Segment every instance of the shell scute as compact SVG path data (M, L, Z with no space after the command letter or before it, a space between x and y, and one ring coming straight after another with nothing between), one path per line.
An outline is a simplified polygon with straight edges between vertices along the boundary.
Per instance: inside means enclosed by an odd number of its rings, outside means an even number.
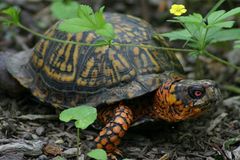
M128 99L143 95L154 90L160 86L162 79L161 73L168 71L177 72L182 72L182 67L174 54L159 50L147 48L142 48L135 46L83 46L66 43L66 44L56 42L48 40L41 40L36 44L29 61L24 67L26 78L19 80L21 84L27 84L26 87L30 88L34 95L38 97L41 101L47 102L55 106L62 107L69 107L87 103L96 106L103 103L111 103L119 101L123 99ZM105 16L106 20L112 24L117 37L113 42L124 43L143 44L158 45L152 39L155 32L148 23L138 18L132 16L108 13ZM73 34L62 32L57 29L59 22L47 31L45 35L58 39L70 41L77 41L83 43L94 43L102 38L91 31ZM23 82L28 80L28 83Z

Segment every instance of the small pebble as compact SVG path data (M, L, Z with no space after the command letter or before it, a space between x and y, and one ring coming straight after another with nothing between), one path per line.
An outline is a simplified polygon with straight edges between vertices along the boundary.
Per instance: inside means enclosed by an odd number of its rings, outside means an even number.
M34 134L30 135L32 136L32 139L37 140L39 139L38 135Z
M9 152L11 153L1 154L0 155L0 160L24 160L24 154L22 153L16 153L12 152L14 153Z
M32 136L29 132L25 132L23 135L23 138L27 140L32 140Z
M36 134L39 136L42 136L44 134L45 130L45 128L41 126L42 127L38 127L36 130Z
M66 158L59 156L57 156L52 159L53 160L66 160Z
M64 143L63 139L59 139L55 141L55 144L63 144Z
M207 157L206 160L215 160L215 158L209 157Z
M39 160L48 160L49 158L45 155L41 155L36 159Z
M63 156L67 158L74 157L75 156L77 152L77 148L72 148L65 150L62 154ZM81 150L79 151L81 152ZM80 153L80 154L81 154L82 153Z

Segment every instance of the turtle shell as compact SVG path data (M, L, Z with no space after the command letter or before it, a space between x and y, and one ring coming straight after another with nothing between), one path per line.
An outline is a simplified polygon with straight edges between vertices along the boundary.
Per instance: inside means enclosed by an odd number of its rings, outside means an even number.
M161 75L166 72L183 72L182 67L174 54L166 51L146 48L142 48L135 46L83 46L71 44L65 44L41 39L36 45L31 53L16 57L12 57L8 66L9 71L22 85L31 90L32 94L40 100L51 104L58 107L70 107L82 104L90 104L94 106L105 103L110 104L121 100L134 98L145 94L154 90L160 86L163 79ZM145 21L132 16L113 13L105 13L106 20L113 25L117 38L112 41L127 44L146 44L160 46L153 41L154 29ZM63 40L76 41L83 43L94 43L102 38L91 31L73 34L60 31L56 27L62 22L59 22L44 33L48 36ZM18 60L24 57L24 60Z

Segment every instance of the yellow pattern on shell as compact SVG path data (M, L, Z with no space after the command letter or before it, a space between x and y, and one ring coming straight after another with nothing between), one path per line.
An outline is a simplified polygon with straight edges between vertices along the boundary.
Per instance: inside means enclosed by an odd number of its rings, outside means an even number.
M76 69L78 54L78 45L66 44L62 46L61 47L56 53L52 54L51 53L49 64L44 66L44 70L47 75L53 79L57 81L68 82L73 82L75 78L76 74ZM67 63L69 60L71 52L70 51L74 46L73 59L73 64L68 64L67 66ZM67 40L69 40L72 38L72 34L67 34ZM81 34L77 36L77 39L82 37ZM62 62L60 57L64 57L64 62L63 60ZM53 67L55 67L59 69L59 70L54 69ZM65 75L64 72L67 72ZM66 51L64 50L66 47ZM58 71L60 70L61 72Z
M95 61L94 63L94 58L93 57L87 61L84 71L83 71L81 76L85 78L89 76L90 71L94 65Z
M123 98L133 98L141 95L148 91L154 90L160 83L158 77L153 75L161 74L165 69L173 64L175 65L175 60L171 58L168 54L163 51L156 52L150 49L145 49L137 47L111 46L101 46L97 47L58 43L51 41L43 40L36 46L35 50L40 52L33 53L32 64L42 68L38 68L33 66L30 75L33 80L36 74L40 74L41 87L38 82L32 85L32 90L40 99L56 106L62 106L60 105L71 106L87 102L96 104L117 102ZM154 32L149 24L138 18L117 14L110 13L106 15L106 20L113 24L114 32L119 36L112 42L121 43L131 43L156 45L151 38ZM57 30L56 27L50 29L46 36L49 36L52 31L52 37L64 40L75 41L82 43L93 43L102 38L90 31L76 34L70 34ZM58 97L69 95L68 98L59 99ZM43 57L44 61L40 61L39 57ZM140 82L145 86L139 86ZM48 90L45 94L44 90ZM149 73L150 78L147 77Z

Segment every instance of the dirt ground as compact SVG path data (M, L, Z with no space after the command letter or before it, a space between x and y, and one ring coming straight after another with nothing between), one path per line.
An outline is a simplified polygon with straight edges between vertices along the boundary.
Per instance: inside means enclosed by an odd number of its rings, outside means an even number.
M231 160L240 160L240 94L239 90L240 84L240 72L216 62L206 57L201 57L200 62L196 62L194 58L177 52L178 56L185 69L187 77L192 78L197 78L202 77L212 79L218 82L223 95L223 101L216 106L212 106L212 110L198 118L178 123L165 123L167 122L146 123L136 127L132 127L122 141L120 148L123 152L125 158L133 159L168 160ZM26 160L36 159L40 160L55 159L60 155L68 159L75 159L74 154L76 151L76 131L71 123L65 124L60 122L57 116L59 112L49 105L39 103L30 93L19 97L10 97L4 93L0 93L0 160ZM131 14L144 18L154 25L157 31L164 32L176 27L170 25L165 22L166 19L170 19L167 9L161 8L161 13L159 13L159 1L136 1L132 0L108 2L104 1L93 2L89 2L95 9L104 4L108 11L112 11ZM20 0L16 1L6 0L0 3L0 9L10 4L18 5L22 10L22 20L25 25L41 33L56 20L50 16L49 7L49 1L43 1ZM33 47L38 39L30 34L17 28L8 28L0 26L0 51L2 52L26 50ZM239 50L232 48L232 44L224 44L213 46L208 49L218 56L238 65L240 64L240 59ZM93 141L99 131L91 127L81 133L81 155L80 159L88 159L85 154L93 147ZM215 3L208 0L203 8L195 7L202 2L196 1L194 7L192 1L184 1L186 5L190 7L189 10L204 13ZM230 1L224 5L224 9L229 10L233 6L239 5L239 1ZM164 1L166 6L172 3L169 1ZM171 45L181 46L181 44L175 43L171 43ZM240 26L239 16L236 25Z

